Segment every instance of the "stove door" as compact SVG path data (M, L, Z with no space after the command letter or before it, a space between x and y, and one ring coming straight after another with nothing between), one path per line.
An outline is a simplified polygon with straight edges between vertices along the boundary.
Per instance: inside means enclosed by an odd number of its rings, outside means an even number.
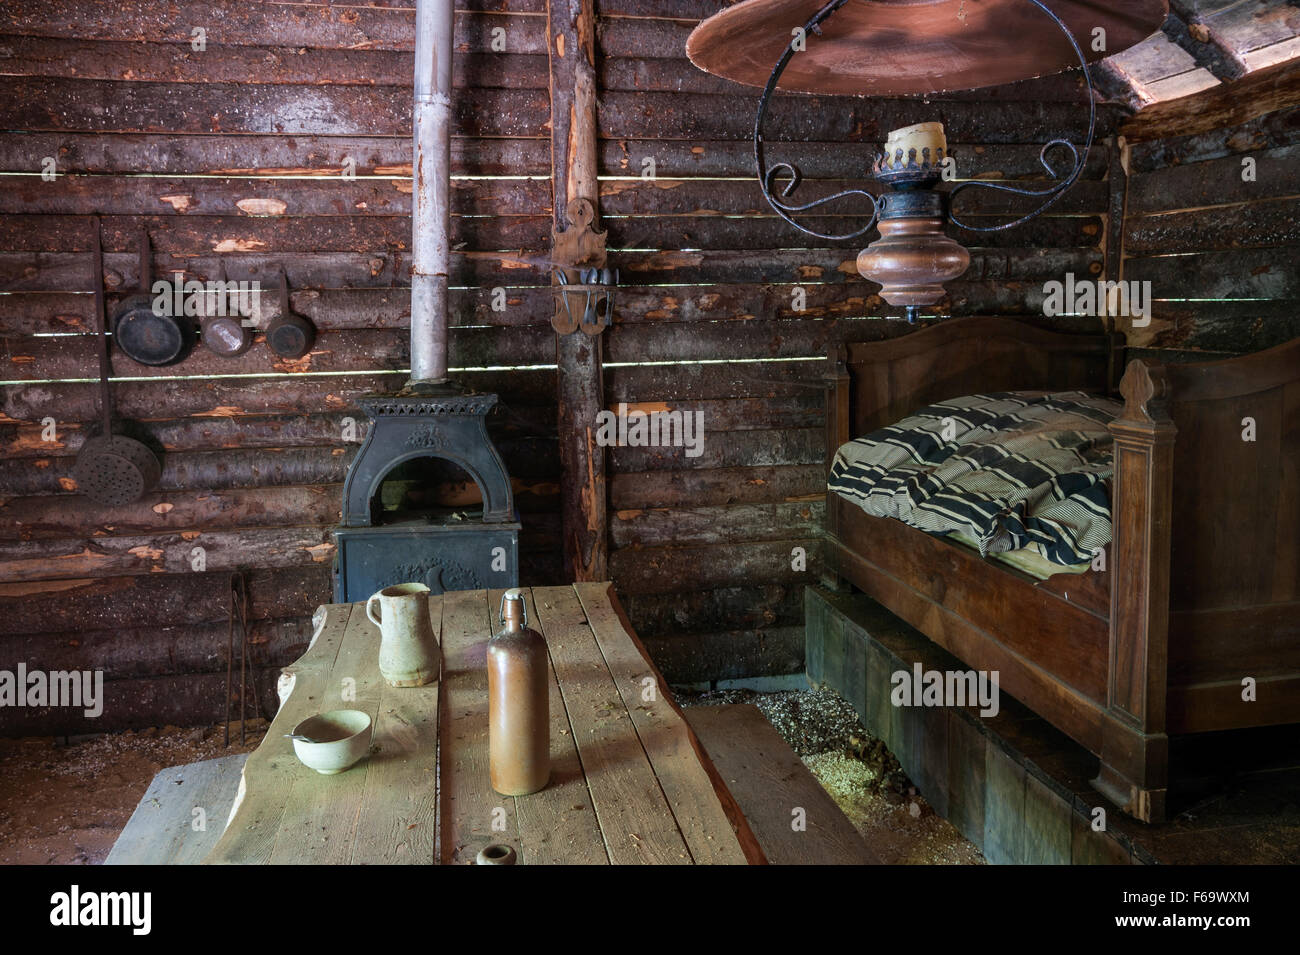
M395 584L413 582L426 584L434 595L447 591L518 587L518 523L474 524L462 527L396 525L355 528L340 527L334 530L337 551L334 581L334 600L337 604L364 601L379 590Z

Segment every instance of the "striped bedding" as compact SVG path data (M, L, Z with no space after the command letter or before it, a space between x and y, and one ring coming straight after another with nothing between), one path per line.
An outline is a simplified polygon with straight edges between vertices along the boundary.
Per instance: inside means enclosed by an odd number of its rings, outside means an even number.
M957 398L931 405L890 426L842 445L834 460L827 486L873 515L894 518L938 536L958 532L976 540L983 556L1031 547L1055 564L1072 565L1091 560L1111 539L1109 486L1113 471L1113 445L1107 425L1123 408L1119 402L1082 393L1000 392Z

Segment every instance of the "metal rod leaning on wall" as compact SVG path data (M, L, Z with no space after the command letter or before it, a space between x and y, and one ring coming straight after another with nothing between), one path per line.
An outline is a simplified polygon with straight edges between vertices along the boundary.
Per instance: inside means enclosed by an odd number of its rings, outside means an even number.
M451 106L454 17L454 0L421 0L417 3L414 84L413 200L412 215L413 245L411 300L411 378L412 382L441 382L447 379L448 277L450 262L449 225Z

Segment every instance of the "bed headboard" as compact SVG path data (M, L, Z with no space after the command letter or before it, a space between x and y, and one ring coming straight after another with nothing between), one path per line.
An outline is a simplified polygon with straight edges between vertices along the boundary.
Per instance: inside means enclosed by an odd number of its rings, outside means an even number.
M899 419L922 406L953 397L990 391L1015 390L1084 390L1113 393L1117 385L1118 359L1124 336L1115 334L1080 335L1056 333L1006 318L980 316L953 319L890 340L834 345L829 352L827 411L827 462L842 443Z

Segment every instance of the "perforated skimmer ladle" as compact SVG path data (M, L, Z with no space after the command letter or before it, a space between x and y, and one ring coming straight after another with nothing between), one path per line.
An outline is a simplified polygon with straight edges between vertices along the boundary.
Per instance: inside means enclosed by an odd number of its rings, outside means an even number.
M92 250L95 278L95 319L97 324L99 353L99 372L100 428L98 434L87 438L78 454L72 473L80 491L97 503L106 506L119 506L134 502L158 483L162 468L155 454L141 441L112 432L112 408L109 380L111 373L110 344L106 326L102 244L99 219L95 217Z

